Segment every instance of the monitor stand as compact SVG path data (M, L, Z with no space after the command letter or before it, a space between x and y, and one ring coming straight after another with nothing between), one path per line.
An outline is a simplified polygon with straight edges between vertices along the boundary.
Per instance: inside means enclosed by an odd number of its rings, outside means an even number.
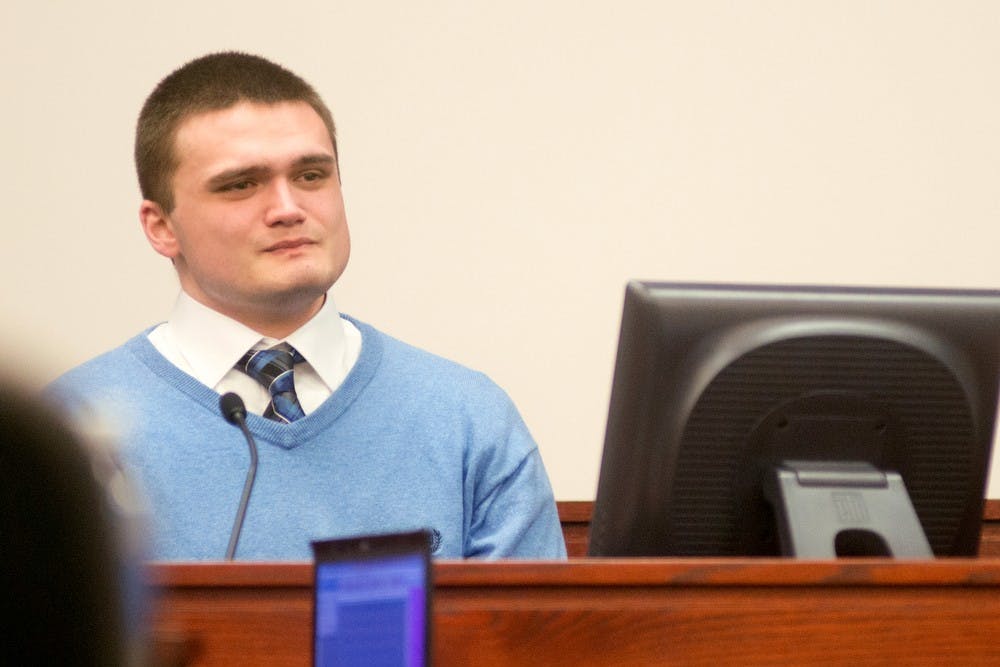
M933 554L899 473L883 471L865 462L807 461L785 460L774 466L764 482L764 494L774 508L783 555L803 559L830 559L838 557L860 557L933 558Z

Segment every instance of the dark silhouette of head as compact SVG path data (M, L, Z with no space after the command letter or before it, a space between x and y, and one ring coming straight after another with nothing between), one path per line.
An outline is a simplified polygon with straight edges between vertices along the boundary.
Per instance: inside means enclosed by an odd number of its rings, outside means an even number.
M0 555L0 590L3 594L4 640L0 645L0 664L122 665L128 663L121 554L114 522L106 494L96 476L93 461L81 441L54 410L43 405L41 400L9 384L0 383L0 532L4 537Z

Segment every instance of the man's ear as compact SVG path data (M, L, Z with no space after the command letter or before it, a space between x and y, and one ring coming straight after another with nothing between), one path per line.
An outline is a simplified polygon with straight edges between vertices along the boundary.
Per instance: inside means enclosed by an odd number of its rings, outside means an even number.
M173 260L179 253L179 245L172 221L159 204L150 200L143 200L140 206L139 216L142 228L152 248L158 253Z

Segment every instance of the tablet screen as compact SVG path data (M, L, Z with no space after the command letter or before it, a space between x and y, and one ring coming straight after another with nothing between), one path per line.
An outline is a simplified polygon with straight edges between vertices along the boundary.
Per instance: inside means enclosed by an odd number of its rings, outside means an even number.
M429 608L429 542L425 533L373 536L315 543L314 626L314 663L315 667L348 666L422 667L427 664Z

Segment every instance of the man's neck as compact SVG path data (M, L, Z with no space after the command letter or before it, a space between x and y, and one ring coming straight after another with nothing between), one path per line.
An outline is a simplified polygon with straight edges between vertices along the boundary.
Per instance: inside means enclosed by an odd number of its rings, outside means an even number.
M309 302L299 306L293 298L284 303L244 311L233 309L220 308L211 303L206 303L201 299L185 290L188 296L215 311L240 323L265 337L281 340L287 337L310 321L322 309L327 295L323 294Z

